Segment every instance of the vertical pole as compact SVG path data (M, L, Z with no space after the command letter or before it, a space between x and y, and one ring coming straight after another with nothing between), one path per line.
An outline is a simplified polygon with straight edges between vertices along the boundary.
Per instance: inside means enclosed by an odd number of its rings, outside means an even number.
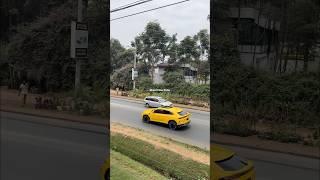
M80 86L80 82L81 70L81 59L77 58L76 59L76 64L75 81L75 90L76 94L78 94ZM78 0L77 18L77 20L78 22L82 22L83 17L82 15L83 11L83 7L82 0Z
M136 70L136 52L137 50L135 46L134 53L134 67L133 68L135 72ZM133 77L133 90L135 90L135 86L136 80L135 82L135 77ZM132 74L135 75L135 74L136 73Z

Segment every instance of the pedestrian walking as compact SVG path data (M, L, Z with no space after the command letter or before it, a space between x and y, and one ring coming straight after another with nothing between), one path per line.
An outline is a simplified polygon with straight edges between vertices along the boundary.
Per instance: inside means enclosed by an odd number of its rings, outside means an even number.
M29 85L28 84L26 81L22 81L24 82L20 85L19 90L19 96L22 95L22 105L23 107L26 103L28 92Z

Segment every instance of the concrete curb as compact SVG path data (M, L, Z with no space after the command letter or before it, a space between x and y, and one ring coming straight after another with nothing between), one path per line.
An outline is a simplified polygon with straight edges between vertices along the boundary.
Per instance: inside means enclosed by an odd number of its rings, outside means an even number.
M0 111L5 112L21 114L25 115L41 117L46 118L54 119L58 120L74 122L83 124L87 124L99 126L106 126L106 123L102 123L101 121L101 123L86 121L77 120L68 118L56 117L57 116L43 115L34 113L30 113L18 111L11 110L5 109L0 109Z
M204 108L193 106L184 105L180 104L176 104L176 107L191 109L200 111L209 112L210 112L210 109ZM117 98L130 100L141 103L141 101L142 99L131 97L124 96L112 95L110 93L110 97L114 97Z
M227 142L229 143L213 140L215 141L211 141L211 143L214 143L222 145L233 146L241 147L245 148L258 150L262 151L266 151L271 152L285 154L297 156L308 158L315 159L319 159L320 161L320 154L319 156L303 154L299 153L285 151L270 149L264 148L253 146L246 145L234 143L231 143Z
M319 159L320 161L320 147L319 150L319 156L314 155L310 155L299 153L284 151L271 149L254 146L246 145L238 143L223 142L221 141L214 140L210 142L212 143L221 144L221 145L236 146L245 148L258 150L271 152L278 153L286 154L303 157L315 159ZM83 121L74 119L59 117L47 115L43 115L35 113L30 113L18 111L10 110L1 108L0 111L5 112L21 114L26 115L41 117L46 118L54 119L58 120L74 122L83 124L87 124L99 126L104 126L104 127L108 124L101 122L101 123L89 121Z

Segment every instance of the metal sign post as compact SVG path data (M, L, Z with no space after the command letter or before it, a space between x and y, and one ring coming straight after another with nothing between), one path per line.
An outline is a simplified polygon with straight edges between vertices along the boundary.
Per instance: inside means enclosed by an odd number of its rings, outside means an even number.
M78 0L77 21L78 22L71 22L71 58L74 58L76 62L75 83L75 93L77 94L78 91L80 87L81 67L81 60L82 58L86 58L88 53L88 26L86 23L82 23L83 17L83 2L82 0Z
M135 49L134 54L134 67L132 69L132 74L133 86L133 90L135 90L136 86L135 82L136 84L135 77L138 77L138 72L136 70L136 46L135 48L134 51Z

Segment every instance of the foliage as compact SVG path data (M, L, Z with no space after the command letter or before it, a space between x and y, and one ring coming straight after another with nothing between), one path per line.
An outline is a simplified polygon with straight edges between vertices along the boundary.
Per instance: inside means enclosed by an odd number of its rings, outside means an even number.
M166 71L163 75L163 77L162 77L166 84L170 85L183 83L185 82L184 78L183 73L182 71Z
M140 140L129 137L127 137L117 134L111 135L111 148L115 151L127 156L134 160L139 162L159 172L169 178L180 179L209 179L209 166L192 160L187 159L181 156L180 155L164 149L158 148L150 144Z
M114 89L118 87L123 90L133 89L132 88L132 79L131 81L132 75L132 67L134 67L130 64L127 64L127 65L121 68L116 70L112 75L110 80L111 84L111 87Z
M140 76L137 81L137 88L141 90L147 91L148 90L152 87L152 81L150 77L148 76Z
M297 143L302 141L303 139L303 137L302 137L296 133L293 132L295 131L289 130L284 128L284 129L279 130L274 130L270 132L265 132L258 134L258 137L262 139L273 140L282 142L287 143Z
M72 10L72 2L68 1L60 6L50 11L48 15L37 19L29 24L22 26L9 44L8 54L9 62L16 73L25 74L23 78L37 82L36 84L46 91L68 90L72 88L74 83L74 61L70 59L70 21L74 19ZM108 28L105 22L106 12L104 10L106 1L94 0L89 3L88 11L88 15L95 18L88 19L88 23L90 28L89 39L89 55L88 60L82 62L83 69L81 84L92 86L92 82L99 82L102 87L107 87L109 83L108 74L109 70L108 59L107 60L109 47L107 42L108 38L105 34ZM14 81L20 81L18 79Z

